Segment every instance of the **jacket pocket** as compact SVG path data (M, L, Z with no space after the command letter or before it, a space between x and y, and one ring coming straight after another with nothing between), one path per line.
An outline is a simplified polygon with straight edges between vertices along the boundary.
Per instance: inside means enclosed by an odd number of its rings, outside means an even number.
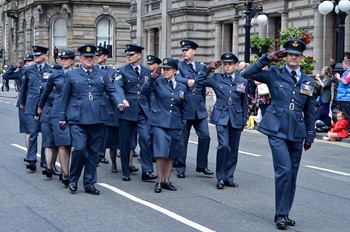
M303 115L301 113L296 115L296 124L294 133L294 137L297 138L306 138L307 134L306 131L306 127Z
M274 132L278 132L281 123L283 111L283 109L278 108L271 106L269 107L268 107L264 116L260 124L261 127Z
M81 101L73 101L69 106L67 113L67 119L73 121L80 121L81 113Z
M216 122L219 120L222 110L223 112L223 107L225 106L221 105L215 105L213 108L213 110L211 116L211 121Z
M100 116L102 121L106 121L108 119L107 114L107 110L106 103L103 101L99 101L100 111Z

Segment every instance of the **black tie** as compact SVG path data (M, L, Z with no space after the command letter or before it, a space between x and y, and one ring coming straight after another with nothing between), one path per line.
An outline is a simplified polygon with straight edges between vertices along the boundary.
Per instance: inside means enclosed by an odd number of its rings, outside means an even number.
M174 90L173 81L171 80L169 80L169 84L172 90Z
M91 73L91 72L92 71L88 70L86 72L89 77Z
M39 72L42 72L42 67L43 66L39 65Z
M135 67L135 71L138 77L139 76L140 76L139 68L137 67Z
M101 70L104 70L106 68L103 66L101 66Z
M194 67L192 63L189 63L190 68L194 71L195 71Z
M297 71L292 70L294 71L291 71L291 76L294 82L296 83L297 82L296 75L297 77L296 72Z

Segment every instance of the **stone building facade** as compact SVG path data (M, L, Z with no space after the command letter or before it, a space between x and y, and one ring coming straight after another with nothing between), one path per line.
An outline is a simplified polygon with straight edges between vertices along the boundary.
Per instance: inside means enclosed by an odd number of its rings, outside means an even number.
M73 50L85 43L108 45L112 52L112 56L109 60L110 63L115 63L119 66L125 62L124 53L124 45L129 42L137 43L145 47L144 57L148 54L154 54L160 57L171 56L181 59L181 51L179 47L179 41L184 38L195 40L200 46L197 50L197 61L209 62L220 57L223 52L231 51L238 55L240 60L244 59L245 30L243 26L245 22L246 0L128 0L120 1L64 0L58 1L36 0L0 0L0 15L1 19L0 28L0 48L6 48L5 62L10 63L22 57L25 51L29 50L32 44L40 44L50 47L51 55L50 60L53 61L52 52L55 46L60 49L67 48ZM321 1L311 0L255 0L253 6L257 7L262 5L264 12L268 17L268 24L264 26L252 25L251 34L258 34L263 37L268 35L275 39L281 30L292 27L299 27L313 33L315 38L304 54L314 56L318 61L314 72L319 72L323 65L329 65L329 59L336 56L337 49L336 26L336 14L333 12L326 16L321 15L316 8ZM350 17L346 17L344 51L350 51ZM60 27L55 24L66 25L66 31L61 32Z

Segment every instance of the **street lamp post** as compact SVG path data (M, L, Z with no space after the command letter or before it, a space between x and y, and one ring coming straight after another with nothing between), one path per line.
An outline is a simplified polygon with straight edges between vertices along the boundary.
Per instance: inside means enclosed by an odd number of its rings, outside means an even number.
M245 4L246 10L244 13L246 15L246 19L244 27L245 29L245 42L244 61L248 63L249 63L250 59L250 31L252 26L251 23L252 19L257 15L258 15L257 19L257 23L260 25L266 25L267 21L267 17L265 14L261 14L263 13L263 8L261 4L260 7L254 8L253 7L253 0L246 0Z
M337 38L336 59L336 63L335 67L333 71L336 72L342 73L343 71L342 67L342 63L344 55L344 48L345 26L345 19L348 14L346 13L350 8L350 1L348 0L335 0L331 1L327 0L325 1L321 1L321 3L318 7L319 12L324 15L326 15L332 11L334 7L337 14L337 21L336 28ZM334 4L336 4L335 8Z

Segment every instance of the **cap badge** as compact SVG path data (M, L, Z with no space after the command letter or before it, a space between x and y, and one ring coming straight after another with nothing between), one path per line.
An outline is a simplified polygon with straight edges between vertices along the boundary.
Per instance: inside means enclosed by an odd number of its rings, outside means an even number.
M151 56L147 56L147 59L150 60L151 60Z
M292 46L296 48L297 46L298 48L298 44L299 45L297 41L294 41L292 45Z
M226 58L230 58L230 54L226 54L225 57Z
M162 63L167 64L168 62L168 60L164 60L164 62Z
M183 46L186 44L185 41L182 41L181 44Z
M86 47L86 52L91 52L91 48L90 47Z
M65 51L64 53L63 51L62 55L66 55Z

